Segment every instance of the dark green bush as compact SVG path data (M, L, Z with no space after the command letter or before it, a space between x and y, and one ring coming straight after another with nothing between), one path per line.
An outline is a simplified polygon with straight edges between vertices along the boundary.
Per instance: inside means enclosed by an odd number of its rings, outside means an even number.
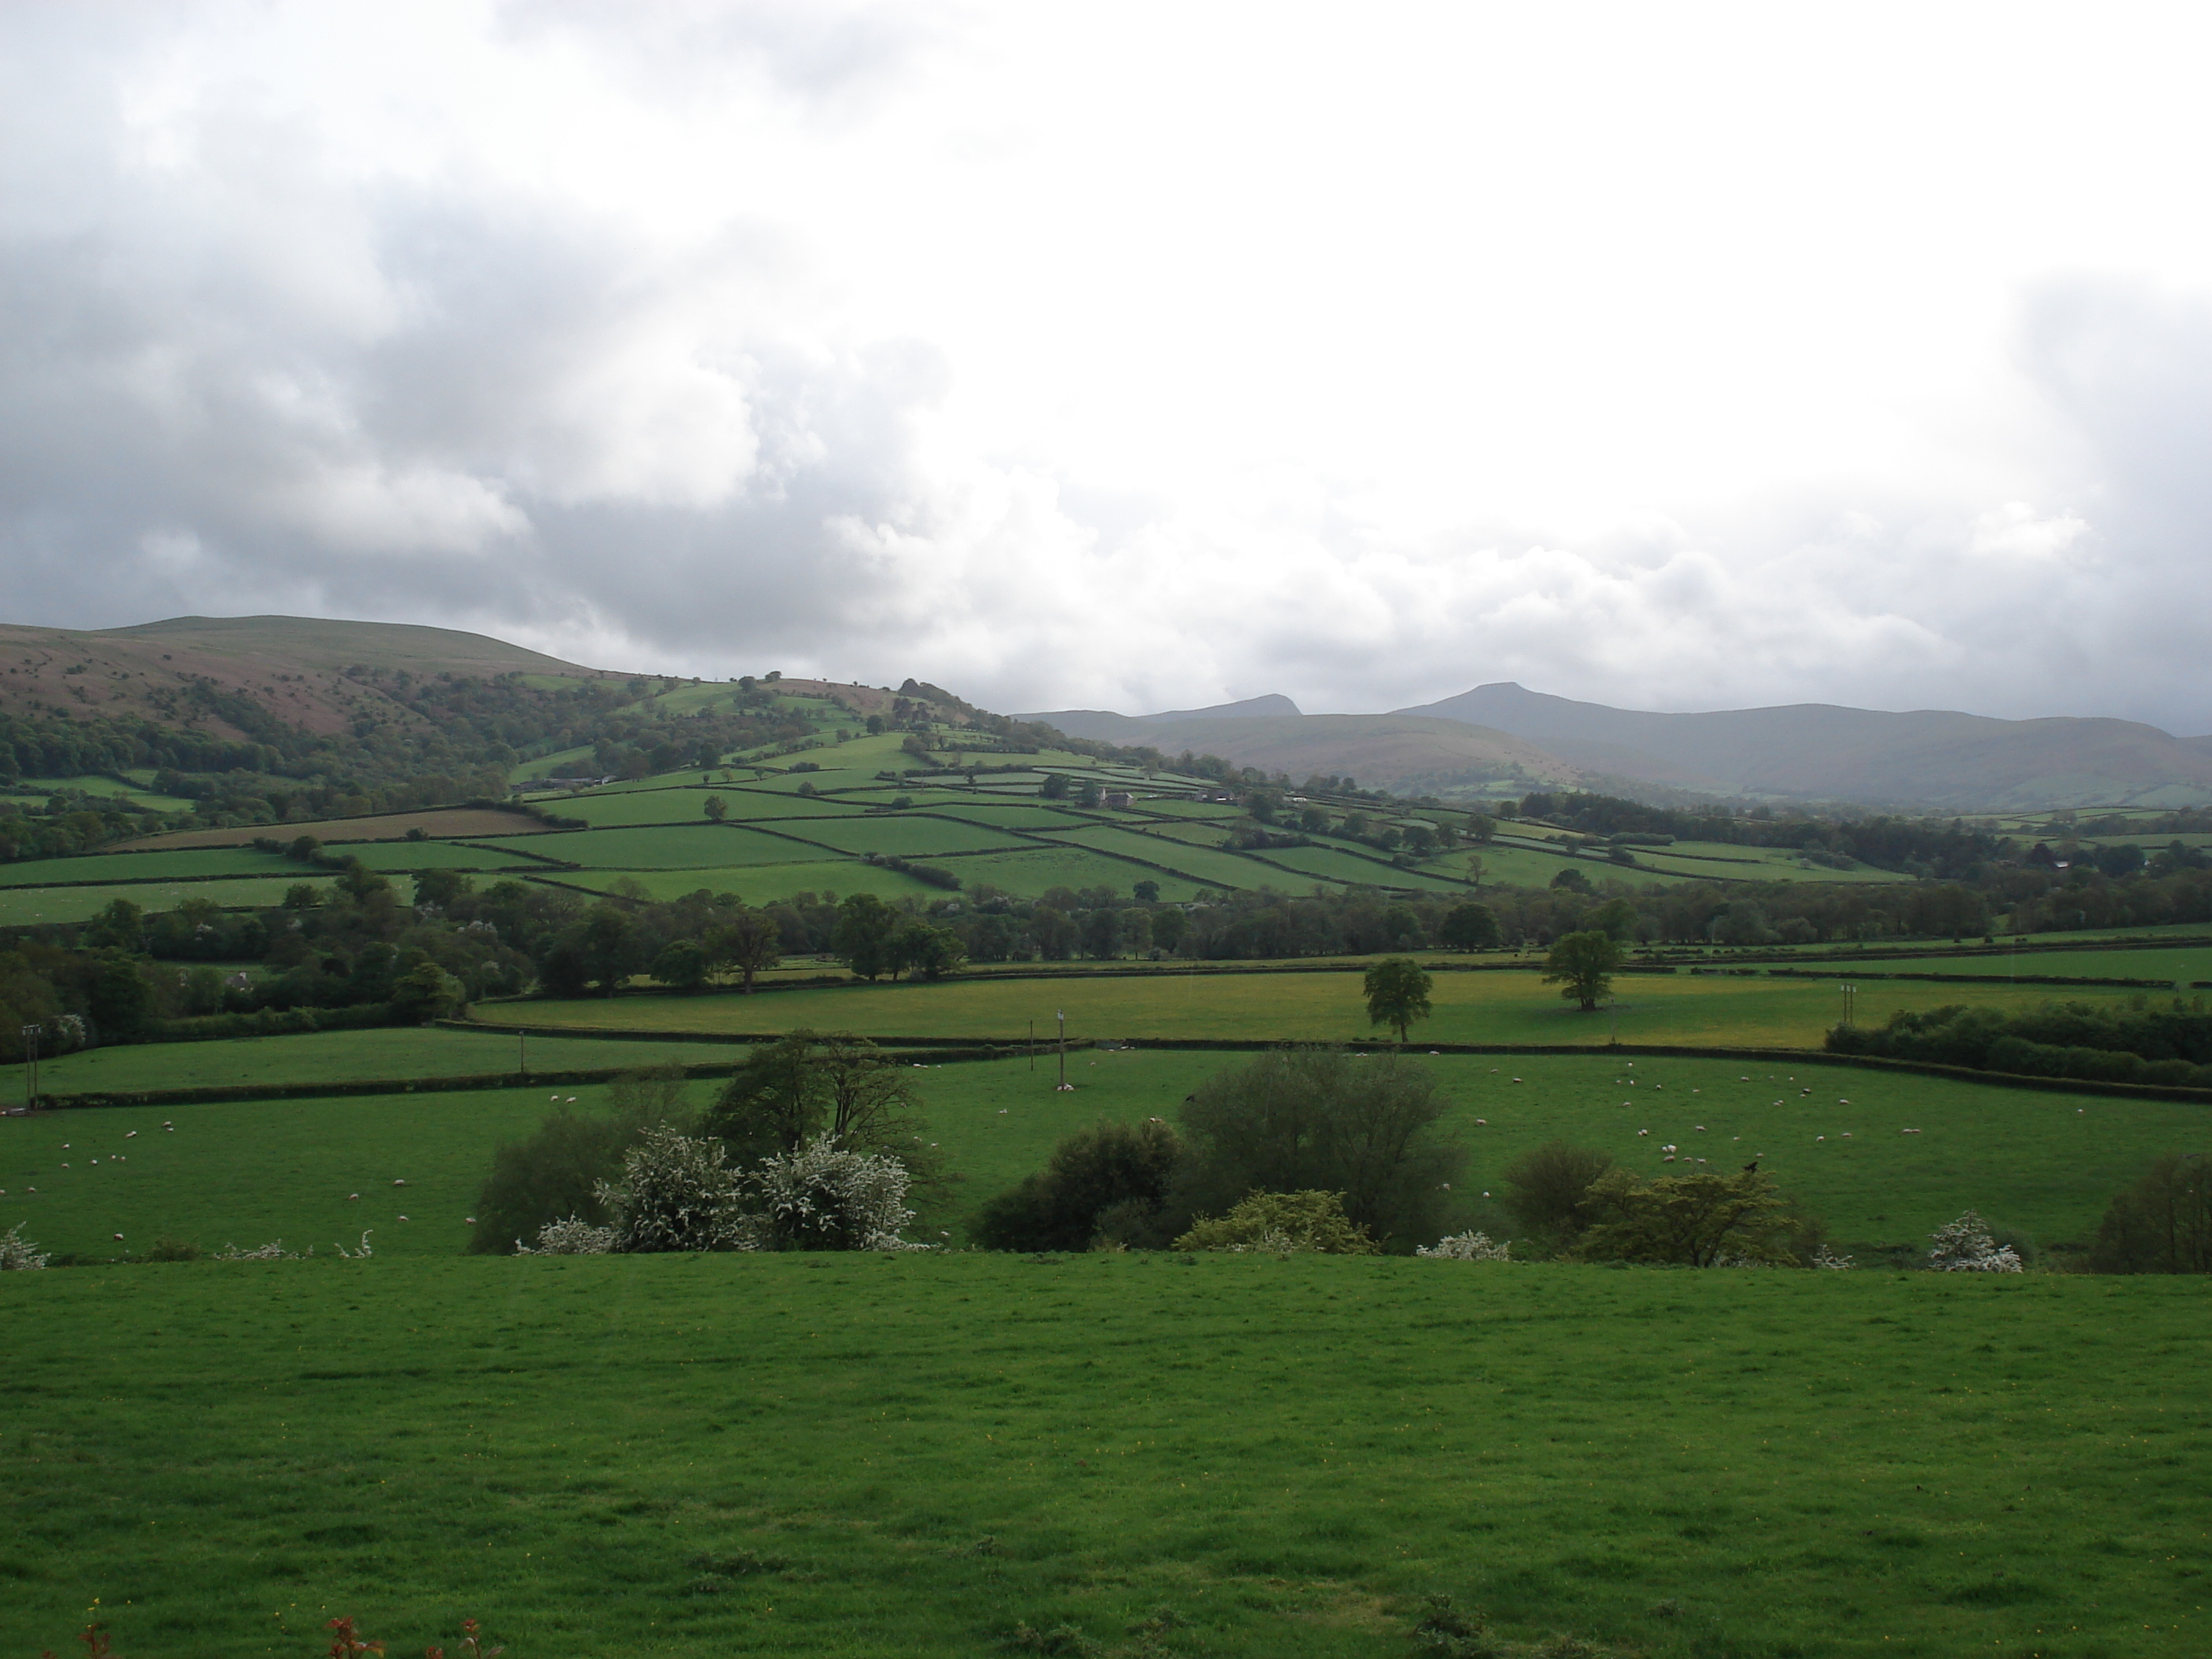
M594 1194L598 1184L620 1176L624 1156L648 1128L664 1121L684 1122L688 1119L680 1069L658 1068L620 1075L610 1086L613 1111L606 1117L586 1117L560 1105L527 1139L503 1144L495 1150L492 1170L478 1196L470 1249L473 1253L512 1254L520 1243L532 1242L546 1223L574 1216L598 1226L611 1221Z
M1556 1249L1568 1246L1589 1219L1584 1206L1590 1187L1613 1168L1612 1158L1601 1151L1575 1147L1557 1138L1524 1153L1503 1170L1498 1179L1504 1189L1502 1202L1519 1233L1545 1247Z
M1054 1149L1044 1170L988 1202L970 1231L986 1249L1030 1251L1084 1250L1103 1237L1114 1243L1145 1245L1161 1243L1155 1221L1173 1179L1182 1145L1170 1126L1157 1119L1140 1124L1103 1122L1067 1135Z
M1200 1215L1223 1215L1250 1193L1340 1192L1347 1216L1393 1252L1406 1253L1449 1231L1444 1217L1455 1207L1449 1187L1466 1161L1462 1147L1438 1136L1434 1127L1448 1106L1430 1070L1415 1061L1385 1054L1353 1059L1339 1048L1309 1048L1273 1050L1242 1067L1217 1073L1187 1100L1180 1116L1188 1152L1180 1163L1163 1218L1179 1235Z
M2094 1270L2105 1273L2212 1273L2212 1163L2200 1154L2168 1154L2160 1157L2136 1185L2114 1199L2101 1222L2090 1261Z

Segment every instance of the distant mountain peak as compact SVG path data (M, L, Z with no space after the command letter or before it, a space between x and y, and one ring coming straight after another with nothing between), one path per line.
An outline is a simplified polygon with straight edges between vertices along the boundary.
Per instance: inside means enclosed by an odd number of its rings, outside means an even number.
M1300 716L1303 712L1291 699L1279 694L1267 694L1245 700L1200 708L1167 711L1133 717L1139 720L1160 721L1200 719L1291 717Z

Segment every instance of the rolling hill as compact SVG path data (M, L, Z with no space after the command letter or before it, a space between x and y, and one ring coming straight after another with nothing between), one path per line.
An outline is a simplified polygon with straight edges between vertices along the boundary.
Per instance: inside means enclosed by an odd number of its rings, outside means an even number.
M1817 703L1687 714L1626 710L1537 693L1506 681L1399 714L1445 719L1512 734L1583 770L1716 794L1971 810L2104 805L2182 806L2212 801L2212 746L2130 720L2073 718L2008 720L1948 711L1883 712Z
M2070 717L2011 720L1949 711L1885 712L1817 703L1685 714L1629 710L1538 693L1506 681L1388 714L1302 715L1286 696L1260 697L1213 709L1131 716L1091 709L1020 715L1089 740L1213 753L1234 763L1302 777L1318 773L1354 776L1367 786L1453 798L1561 785L1632 794L1657 789L1702 796L1962 811L2129 805L2168 809L2212 803L2212 738L2179 738L2139 721Z
M1288 698L1272 698L1211 711L1132 717L1087 710L1018 715L1016 719L1048 725L1069 736L1129 746L1152 746L1170 756L1188 750L1299 780L1316 775L1352 776L1364 787L1399 790L1414 781L1445 777L1459 787L1489 787L1492 793L1576 785L1583 780L1579 769L1516 737L1459 720L1400 714L1288 714L1243 713L1255 703L1289 703Z
M0 714L26 717L48 712L195 726L221 738L241 738L250 735L203 694L241 697L287 726L322 735L348 730L358 719L406 720L409 713L380 688L345 671L361 667L423 678L443 673L482 678L512 673L577 681L600 678L599 672L483 635L432 627L275 617L182 617L112 629L69 630L17 625L0 626Z

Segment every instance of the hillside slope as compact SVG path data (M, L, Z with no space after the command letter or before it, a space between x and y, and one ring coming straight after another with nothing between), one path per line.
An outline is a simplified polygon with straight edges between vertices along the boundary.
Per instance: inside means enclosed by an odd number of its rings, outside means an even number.
M216 618L187 617L112 629L71 630L0 624L0 714L29 717L46 713L144 720L237 739L252 735L195 691L243 698L283 724L322 735L343 732L362 719L406 720L410 712L348 669L362 667L424 678L444 673L483 678L512 672L575 681L599 678L599 672L477 634L422 626L276 617Z
M2185 805L2212 801L2212 751L2149 726L2120 720L2064 718L2008 720L1948 711L1891 713L1814 703L1690 714L1626 710L1534 692L1509 682L1486 685L1440 702L1399 711L1401 715L1451 720L1513 735L1585 770L1718 793L1965 809L2100 805Z
M1550 788L1578 782L1578 769L1514 736L1457 721L1398 714L1330 715L1224 714L1129 717L1091 710L1016 716L1048 725L1067 735L1130 746L1151 746L1170 755L1188 750L1302 780L1313 775L1351 775L1366 787L1392 788L1418 777L1425 782L1492 781Z

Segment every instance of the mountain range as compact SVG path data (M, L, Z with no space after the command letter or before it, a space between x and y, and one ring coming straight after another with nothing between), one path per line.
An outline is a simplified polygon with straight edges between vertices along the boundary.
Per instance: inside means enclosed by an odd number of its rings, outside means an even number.
M1395 792L1468 799L1568 787L1650 796L1685 795L1954 811L2127 805L2166 808L2212 804L2212 737L2184 738L2134 720L2070 717L2011 720L1950 711L1887 712L1815 703L1680 714L1625 709L1540 693L1503 681L1428 704L1374 714L1308 714L1282 695L1135 716L1096 709L1018 714L1078 738L1178 753L1187 750L1292 776L1333 775ZM422 626L276 617L187 617L101 630L0 626L0 715L35 722L97 716L236 738L267 720L302 733L358 736L437 718L406 681L523 677L514 684L544 688L625 679L477 634ZM871 702L872 689L810 686Z
M1351 775L1364 786L1450 796L1561 785L1648 795L1653 789L1716 797L1957 811L2124 805L2172 807L2212 803L2212 738L2180 738L2139 721L2069 717L2010 720L1950 711L1887 712L1816 703L1685 714L1628 710L1536 692L1502 681L1425 705L1371 715L1304 715L1285 696L1265 696L1210 708L1133 717L1087 709L1021 714L1078 738L1217 754L1235 763L1293 775Z

